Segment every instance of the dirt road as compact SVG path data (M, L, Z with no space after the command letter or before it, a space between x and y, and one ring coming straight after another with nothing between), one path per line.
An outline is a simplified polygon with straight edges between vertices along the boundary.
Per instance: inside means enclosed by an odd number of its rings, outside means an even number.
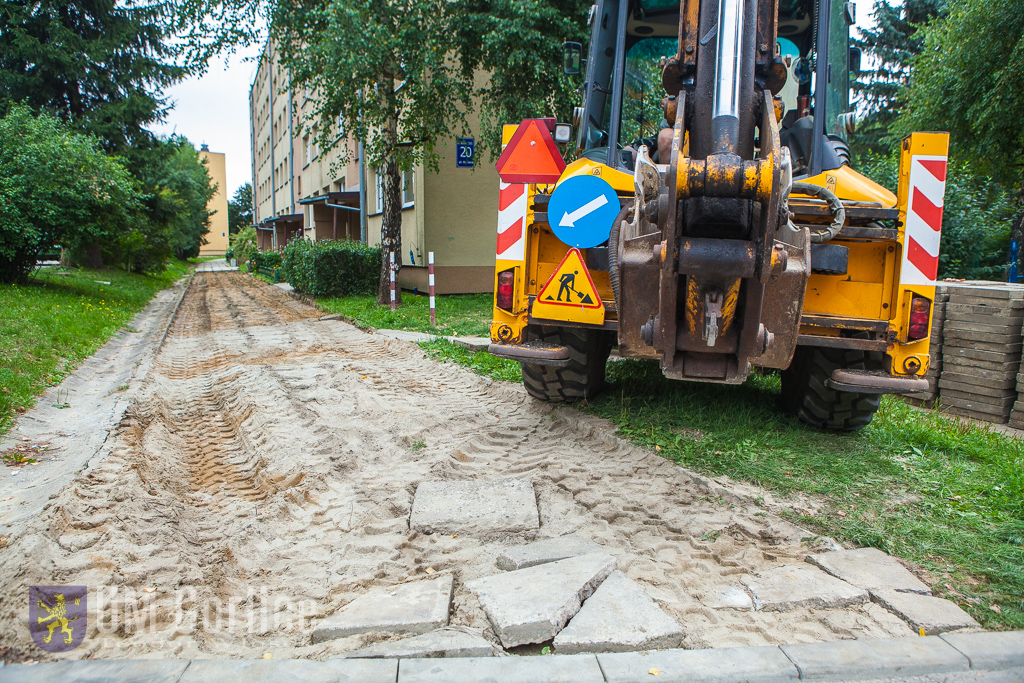
M230 272L196 274L152 369L114 434L114 450L58 493L28 527L17 531L0 552L0 641L16 659L39 656L26 631L28 584L88 584L90 591L88 638L68 658L129 656L330 657L381 637L363 635L312 645L311 626L373 586L388 586L434 572L453 572L456 582L453 624L488 631L487 619L463 583L495 572L494 561L502 548L532 540L524 534L479 539L411 533L408 522L413 495L420 481L525 477L534 481L541 518L540 539L572 532L606 545L626 572L686 628L686 647L716 647L911 635L909 626L873 603L843 609L770 612L728 608L721 596L743 576L787 563L801 563L810 550L805 533L745 502L721 497L670 462L618 440L611 425L573 410L532 402L518 386L495 383L457 367L430 362L416 346L368 334L340 321L317 320L317 311L248 276Z

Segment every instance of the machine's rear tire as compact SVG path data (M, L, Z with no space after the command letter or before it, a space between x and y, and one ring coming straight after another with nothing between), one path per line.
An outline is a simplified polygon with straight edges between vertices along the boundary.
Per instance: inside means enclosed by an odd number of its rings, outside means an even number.
M604 384L606 363L611 349L611 335L605 331L580 328L531 327L531 338L568 347L570 352L570 364L561 368L544 365L521 363L523 382L527 392L536 399L552 402L572 402L592 398L600 392Z
M782 372L782 395L785 408L804 423L820 428L837 431L857 431L869 425L880 405L881 395L837 391L826 386L825 382L835 369L877 369L881 361L867 352L856 350L809 347L798 347L790 367Z

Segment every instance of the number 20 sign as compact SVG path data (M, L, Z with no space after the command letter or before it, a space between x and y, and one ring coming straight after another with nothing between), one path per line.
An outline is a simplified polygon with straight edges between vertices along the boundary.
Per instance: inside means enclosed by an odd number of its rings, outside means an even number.
M474 167L475 142L474 138L458 138L456 146L457 157L456 162L457 167Z

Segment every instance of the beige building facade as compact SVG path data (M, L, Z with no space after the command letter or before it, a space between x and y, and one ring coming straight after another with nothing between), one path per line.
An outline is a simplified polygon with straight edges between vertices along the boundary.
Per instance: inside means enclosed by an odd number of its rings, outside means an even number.
M229 222L225 157L223 153L210 152L208 148L204 143L199 154L200 160L206 164L207 170L217 189L210 201L207 208L211 211L209 232L205 236L206 244L200 248L199 256L223 256L228 248Z
M286 69L281 66L271 43L265 47L250 94L254 213L260 249L280 249L292 239L348 239L379 246L382 220L382 182L376 170L364 162L360 143L345 135L338 123L314 120L315 94L291 89ZM434 251L436 292L441 293L489 292L493 288L499 178L493 164L482 162L478 151L472 167L458 167L456 161L457 138L453 136L436 143L441 157L439 171L433 172L419 166L403 175L402 262L399 283L404 289L428 291L427 255ZM318 148L323 125L331 126L337 144L325 151Z

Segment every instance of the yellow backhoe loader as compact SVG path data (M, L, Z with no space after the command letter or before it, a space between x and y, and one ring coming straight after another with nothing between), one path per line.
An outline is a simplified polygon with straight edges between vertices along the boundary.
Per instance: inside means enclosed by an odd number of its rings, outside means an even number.
M505 127L505 148L497 164L501 176L491 354L520 361L526 390L539 400L570 401L592 397L602 388L607 357L614 346L621 357L657 360L666 378L741 384L754 367L781 369L784 405L806 423L829 429L856 430L870 424L882 394L924 390L941 223L948 143L945 133L913 133L903 141L897 196L851 169L846 137L854 125L848 86L861 54L849 45L855 5L841 0L600 0L590 10L590 46L564 45L565 72L583 74L583 101L570 125L540 118Z

